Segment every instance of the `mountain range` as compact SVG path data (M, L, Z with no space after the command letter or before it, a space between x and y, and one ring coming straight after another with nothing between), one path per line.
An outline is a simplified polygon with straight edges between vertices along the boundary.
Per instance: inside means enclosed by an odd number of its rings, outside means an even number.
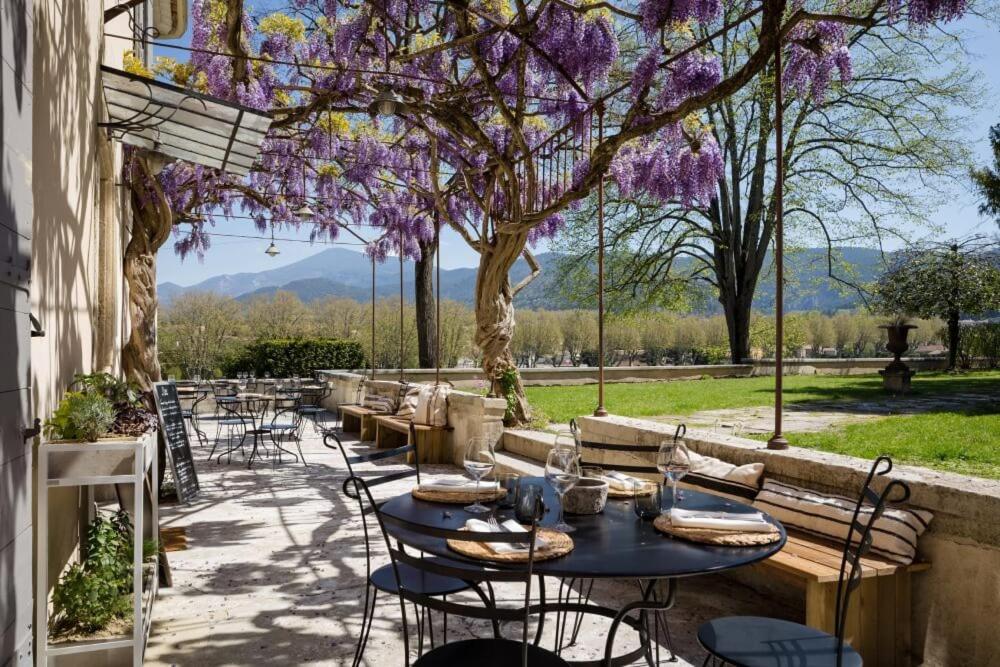
M306 302L329 297L347 297L361 302L370 301L372 280L370 260L362 253L342 248L329 248L309 257L282 267L260 271L217 275L189 287L167 282L158 285L159 300L164 306L186 292L212 292L245 301L271 295L280 290L292 292ZM826 312L858 305L859 300L856 294L828 276L826 248L806 248L786 255L786 274L789 278L786 296L786 310L817 310ZM558 264L563 255L547 252L535 256L542 270L540 276L517 296L516 305L523 308L561 309L573 306L557 286ZM854 281L871 281L882 268L882 256L878 251L862 248L838 248L840 275L850 275ZM477 270L473 268L441 269L441 297L472 305ZM399 262L390 260L376 267L375 298L394 298L399 296ZM767 271L759 283L754 305L761 311L771 311L774 301L773 276ZM407 259L403 269L403 290L406 301L412 301L414 290L414 265ZM528 274L528 265L520 259L511 272L511 282L515 283ZM704 308L705 312L717 312L717 304L710 298Z

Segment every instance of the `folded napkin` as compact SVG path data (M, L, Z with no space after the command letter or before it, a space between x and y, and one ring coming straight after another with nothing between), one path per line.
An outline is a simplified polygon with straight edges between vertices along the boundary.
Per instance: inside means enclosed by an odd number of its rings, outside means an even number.
M718 512L693 510L687 510L679 508L672 508L670 512L671 525L682 528L709 529L736 532L769 532L773 530L773 525L765 520L761 512L748 513Z
M631 492L637 485L641 487L649 483L647 480L630 476L618 471L613 471L604 475L603 479L608 483L610 487L618 491Z
M446 477L423 482L417 487L423 491L448 491L475 492L476 488L476 481L465 477ZM494 481L482 481L479 485L479 490L484 493L495 491L498 487L498 482Z
M466 529L474 532L487 533L496 532L527 533L528 531L514 519L509 519L500 524L500 531L484 521L470 518L465 525ZM519 543L502 543L485 543L489 548L497 554L514 553L527 553L530 549L529 542ZM537 550L547 545L544 539L536 535L535 545Z

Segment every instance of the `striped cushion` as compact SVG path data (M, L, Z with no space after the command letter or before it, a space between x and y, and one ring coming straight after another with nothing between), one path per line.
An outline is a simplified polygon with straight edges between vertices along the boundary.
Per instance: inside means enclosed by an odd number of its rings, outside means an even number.
M846 538L857 500L837 495L825 494L812 490L770 480L766 480L754 503L755 507L771 515L787 526L831 538L841 542ZM933 516L929 511L914 509L904 509L886 506L883 514L875 523L872 530L872 553L903 564L912 563L916 553L917 540L926 529ZM862 524L866 523L866 517L870 517L872 509L867 503L858 519Z
M376 412L386 414L391 414L395 412L396 407L395 400L389 397L377 395L366 395L363 401L363 406Z
M760 482L764 469L764 463L754 463L737 466L712 457L701 455L689 449L691 468L678 484L679 487L703 491L740 501L752 501L756 496L760 488Z
M420 391L420 387L412 387L407 390L396 412L396 415L410 417L414 415L417 407Z

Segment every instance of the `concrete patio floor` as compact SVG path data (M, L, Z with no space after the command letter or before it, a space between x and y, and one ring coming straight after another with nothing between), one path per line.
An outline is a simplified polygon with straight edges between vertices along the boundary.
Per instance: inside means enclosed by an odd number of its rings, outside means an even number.
M365 554L358 504L340 494L346 468L339 453L325 449L309 426L303 446L308 467L287 460L273 468L266 460L249 471L237 456L229 465L204 462L209 450L194 446L202 492L192 505L166 505L161 508L161 526L185 528L188 549L169 553L174 587L162 590L153 613L154 623L146 657L146 665L349 665L360 623L364 586ZM751 613L793 618L801 612L786 608L744 586L718 575L681 581L676 607L666 615L679 660L667 663L669 652L663 651L663 664L701 664L704 656L695 639L695 630L702 621L721 615ZM398 599L381 596L365 658L366 665L404 665ZM564 651L565 659L601 656L608 625L605 619L586 618L578 644ZM636 597L634 582L599 582L594 591L594 599L612 606ZM487 627L479 621L449 617L449 641L468 636L487 636ZM409 479L383 486L385 497L410 490ZM635 646L635 633L620 631L616 645L623 650ZM430 474L455 473L455 467L433 466L421 469ZM547 623L543 646L552 647L552 622ZM547 593L554 599L559 582L548 581ZM377 567L389 561L382 548L375 558ZM367 447L351 442L359 452ZM508 629L519 634L519 625Z

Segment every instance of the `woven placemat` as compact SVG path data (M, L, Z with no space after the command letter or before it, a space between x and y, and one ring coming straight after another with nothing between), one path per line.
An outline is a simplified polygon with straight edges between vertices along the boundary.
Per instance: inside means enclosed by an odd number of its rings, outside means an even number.
M452 540L447 540L449 548L467 557L498 562L528 562L528 552L495 553L486 543ZM563 556L571 552L574 547L573 539L567 534L547 528L538 528L536 540L545 540L545 545L541 547L536 545L534 560L539 561L549 560Z
M423 490L415 486L411 491L413 497L424 501L454 504L472 503L476 501L483 502L493 502L506 496L507 490L503 488L492 490L487 489L478 493L471 491L461 491Z
M780 540L780 533L778 529L772 526L772 532L747 532L741 533L709 529L675 527L670 524L669 514L664 514L654 519L654 527L663 533L690 541L705 544L731 546L755 546L771 544Z

